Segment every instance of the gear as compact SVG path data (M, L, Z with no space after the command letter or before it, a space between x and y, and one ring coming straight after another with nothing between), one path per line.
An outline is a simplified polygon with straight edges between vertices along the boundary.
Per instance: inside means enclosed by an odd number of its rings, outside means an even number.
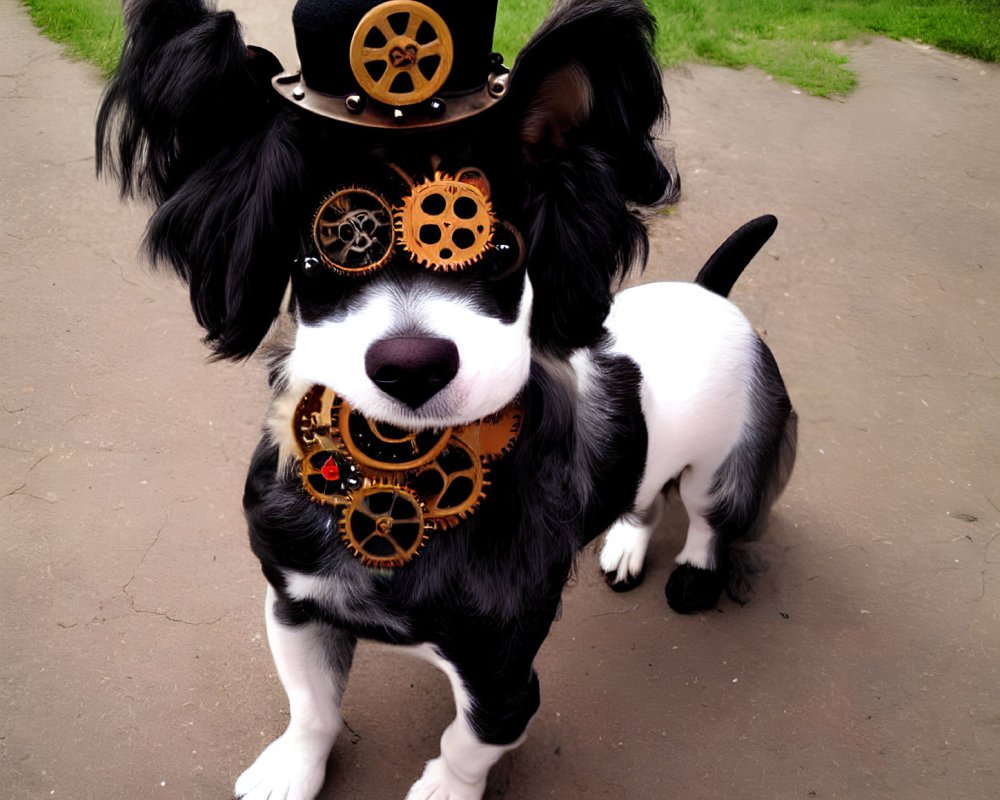
M403 566L418 553L430 531L451 528L474 512L485 495L491 464L512 449L522 426L522 414L518 402L473 424L438 430L407 431L365 418L332 390L316 384L299 401L292 419L293 435L301 457L300 472L303 488L312 500L333 509L346 548L368 567L387 569Z
M363 16L353 35L350 48L351 69L362 88L375 100L393 106L412 105L431 98L445 82L450 73L454 57L453 41L449 29L441 16L428 6L413 0L390 0L373 8Z
M484 495L484 489L487 484L482 463L474 451L463 442L453 437L438 457L431 463L419 469L406 482L422 500L425 519L440 527L450 527L456 525L460 519L464 519L478 504Z
M318 450L334 450L342 453L346 452L341 441L337 426L343 402L334 392L321 385L314 385L300 400L292 419L293 435L299 450L299 455L304 458L309 454Z
M417 185L403 201L403 207L397 210L394 224L398 239L413 258L431 269L449 271L459 270L481 259L489 247L495 221L485 182L478 171L470 170L476 179L458 180L447 174L435 172L432 178Z
M339 412L339 437L351 456L363 467L389 473L396 473L420 467L430 462L439 455L448 442L451 435L451 428L441 430L427 429L419 431L405 431L388 424L373 421L354 411L345 402Z
M393 253L395 242L395 232L391 209L379 195L365 189L349 187L340 189L327 198L316 214L313 225L313 238L322 261L340 273L354 275L363 274L382 267Z
M379 568L401 567L415 556L426 540L427 530L422 511L416 497L403 487L378 483L353 493L350 504L339 521L342 538L351 553L360 559L365 566Z
M350 501L350 493L360 488L364 479L355 466L339 452L331 450L317 450L309 453L302 463L302 476L303 486L312 498L322 504L337 507L346 506Z
M522 419L520 404L514 403L494 414L484 418L475 424L455 429L454 436L465 443L480 456L484 463L488 464L507 454L511 450L519 435Z

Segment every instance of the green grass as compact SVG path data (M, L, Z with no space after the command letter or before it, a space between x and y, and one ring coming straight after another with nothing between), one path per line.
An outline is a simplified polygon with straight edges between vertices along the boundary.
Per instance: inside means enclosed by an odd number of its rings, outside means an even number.
M117 64L123 41L120 0L20 0L21 4L27 7L34 23L48 38L65 45L68 53L73 57L93 62L104 74L109 76Z
M739 68L754 66L817 95L846 94L855 84L855 75L847 68L848 58L831 48L833 42L854 40L867 33L919 40L955 52L994 62L1000 61L1000 0L646 0L658 19L657 56L665 67L693 61ZM495 44L509 60L544 16L548 0L501 0Z
M756 66L774 76L819 95L844 94L855 84L855 75L846 67L849 58L831 49L832 42L855 39L867 33L919 40L950 51L993 62L1000 61L1000 3L996 0L648 0L658 20L657 54L664 66L696 61L735 67Z
M866 34L914 39L989 62L1000 62L1000 0L646 0L658 19L657 55L665 67L693 61L739 68L753 66L817 95L846 94L855 83L855 75L847 68L848 58L831 48L833 42L854 40ZM120 0L20 0L29 8L35 23L53 40L65 43L71 55L93 61L106 75L113 71L121 45ZM549 5L549 0L501 0L494 46L505 55L508 63L541 21Z

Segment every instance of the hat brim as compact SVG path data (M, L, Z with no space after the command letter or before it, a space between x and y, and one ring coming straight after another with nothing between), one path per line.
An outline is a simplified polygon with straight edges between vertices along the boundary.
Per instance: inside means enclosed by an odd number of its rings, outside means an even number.
M293 104L313 113L333 120L367 128L395 129L431 128L452 124L480 114L498 103L506 94L509 72L501 66L480 89L457 95L436 97L419 105L395 107L378 102L361 93L341 97L327 94L309 89L300 71L287 71L272 77L272 85L279 94Z

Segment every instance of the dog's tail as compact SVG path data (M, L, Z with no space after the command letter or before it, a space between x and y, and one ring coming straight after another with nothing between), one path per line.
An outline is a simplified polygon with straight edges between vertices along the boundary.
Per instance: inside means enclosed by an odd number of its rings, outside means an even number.
M772 215L765 215L747 222L729 237L711 256L696 276L695 283L702 286L726 298L745 268L768 240L777 227L777 219Z

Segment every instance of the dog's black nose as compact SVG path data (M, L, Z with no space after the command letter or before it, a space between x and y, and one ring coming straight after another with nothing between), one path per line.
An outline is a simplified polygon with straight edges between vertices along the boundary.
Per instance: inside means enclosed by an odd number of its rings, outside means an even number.
M378 340L371 345L365 354L365 365L367 376L383 391L414 409L419 407L448 384L459 370L459 354L456 346L451 340L435 337L395 337Z

